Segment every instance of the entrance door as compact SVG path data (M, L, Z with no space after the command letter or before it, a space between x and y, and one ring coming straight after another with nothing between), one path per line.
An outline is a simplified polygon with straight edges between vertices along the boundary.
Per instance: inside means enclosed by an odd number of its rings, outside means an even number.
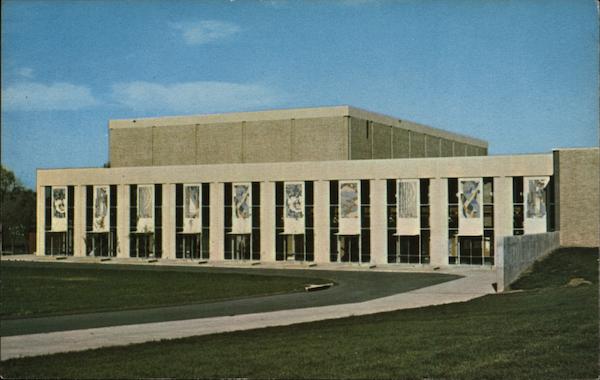
M154 257L154 243L153 234L145 234L139 234L131 235L133 239L133 248L130 253L130 257L137 257L141 258Z
M240 234L238 235L232 235L232 251L234 260L251 260L251 249L250 234Z
M109 233L92 233L88 234L87 249L87 256L106 257L111 256L111 251L109 245Z
M459 246L460 264L468 264L483 265L482 236L476 236L472 237L468 236L459 236Z
M340 262L360 262L360 235L339 235L338 238L338 256Z
M200 247L201 237L199 234L188 235L183 235L181 240L182 248L183 258L192 259L197 259L201 257L200 251L201 251Z
M296 256L296 252L294 235L285 235L284 240L284 260L289 261L295 261Z
M398 262L403 263L420 263L420 251L419 236L417 235L415 236L398 236L396 243L396 250L398 257Z
M48 232L46 235L46 254L54 256L67 256L67 232Z
M284 235L284 241L283 239L284 249L284 260L291 261L305 261L305 257L304 234L297 234L295 235Z

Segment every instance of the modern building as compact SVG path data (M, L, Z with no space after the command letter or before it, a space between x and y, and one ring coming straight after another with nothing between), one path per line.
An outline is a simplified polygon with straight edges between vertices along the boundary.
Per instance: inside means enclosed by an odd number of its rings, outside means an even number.
M406 264L432 266L470 265L494 267L500 237L560 231L561 245L599 246L598 148L558 149L546 154L487 156L487 142L347 106L110 121L110 168L37 170L38 214L38 255L104 256L185 260L330 263L390 266Z

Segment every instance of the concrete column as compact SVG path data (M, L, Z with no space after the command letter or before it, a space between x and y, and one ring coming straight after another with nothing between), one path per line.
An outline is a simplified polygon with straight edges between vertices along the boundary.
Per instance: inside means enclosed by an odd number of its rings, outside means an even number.
M37 186L36 199L37 202L36 207L37 218L36 243L36 250L35 254L38 256L44 256L45 250L45 186Z
M73 242L73 251L74 256L82 257L86 256L86 246L85 242L86 234L85 222L86 190L86 186L78 185L74 187L74 197Z
M387 217L386 213L387 195L387 184L386 180L370 180L370 225L371 263L377 265L383 264L387 263Z
M163 184L162 187L162 252L163 250L162 258L169 259L175 259L175 184Z
M435 178L430 180L430 192L429 196L430 202L430 258L431 265L448 265L448 210L447 187L447 178Z
M223 183L210 183L210 226L209 224L210 232L210 261L224 261L224 188Z
M261 261L268 262L275 262L275 182L261 182L260 201L260 213L261 211L260 222L261 233L260 237L261 245Z
M495 247L494 251L496 255L501 254L502 250L499 249L499 244L504 236L512 236L513 228L512 178L513 177L496 177L494 180L494 243ZM496 265L498 264L498 260L496 259Z
M130 185L117 185L117 258L125 258L129 257L129 250L130 246L129 241L130 207Z
M329 261L330 237L329 222L329 181L314 181L314 237L315 263L328 263Z

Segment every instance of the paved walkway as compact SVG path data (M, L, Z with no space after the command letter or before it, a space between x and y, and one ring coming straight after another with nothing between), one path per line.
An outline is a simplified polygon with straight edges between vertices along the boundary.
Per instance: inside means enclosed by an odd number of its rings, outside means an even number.
M463 270L452 274L460 274L464 277L451 281L394 295L369 300L363 302L246 314L238 315L140 324L14 336L1 338L1 360L20 357L33 356L132 344L165 339L172 339L275 326L282 326L331 319L370 314L450 303L467 301L494 292L492 285L496 280L496 272L489 270Z
M80 313L1 320L0 335L4 337L11 336L96 328L114 326L228 316L343 304L358 303L401 293L456 279L461 276L439 273L389 272L375 272L371 270L350 270L282 269L214 267L210 268L194 266L157 267L148 265L117 265L46 263L37 263L36 268L72 267L100 269L106 271L126 269L130 271L183 271L200 275L205 273L292 276L298 276L306 278L307 283L326 283L333 282L337 285L325 291L309 292L297 292L249 297L238 299L216 301L170 306L151 307L136 309Z

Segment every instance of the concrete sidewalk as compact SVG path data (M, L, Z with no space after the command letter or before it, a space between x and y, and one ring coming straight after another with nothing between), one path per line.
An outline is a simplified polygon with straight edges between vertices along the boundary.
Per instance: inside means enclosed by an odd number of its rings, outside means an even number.
M461 275L466 276L459 279L407 292L357 303L344 304L229 316L109 327L5 337L1 338L1 360L15 358L84 350L112 346L118 346L167 339L172 339L275 326L280 326L399 310L466 301L494 292L492 285L496 280L496 272L485 270L465 270Z

